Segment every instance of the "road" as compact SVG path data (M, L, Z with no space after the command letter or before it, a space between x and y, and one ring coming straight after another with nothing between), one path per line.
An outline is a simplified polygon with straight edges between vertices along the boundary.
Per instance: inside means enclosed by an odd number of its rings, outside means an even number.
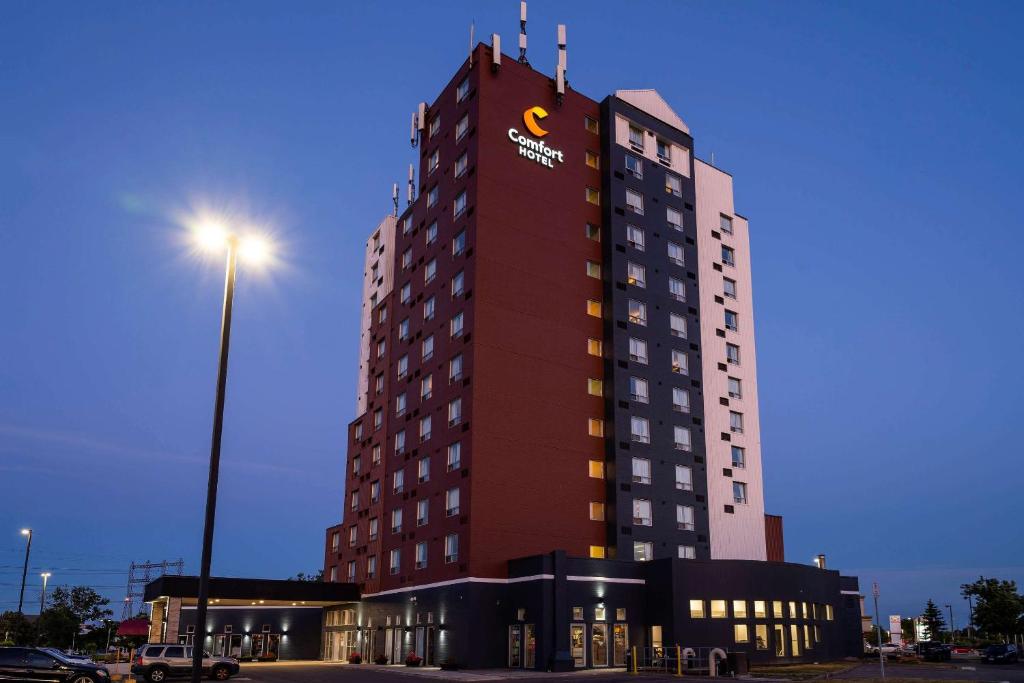
M902 679L911 678L935 680L961 680L1018 683L1024 683L1024 664L990 665L973 661L948 664L912 664L886 663L887 677L891 679ZM852 669L833 676L838 679L881 679L879 663L874 662L862 664Z

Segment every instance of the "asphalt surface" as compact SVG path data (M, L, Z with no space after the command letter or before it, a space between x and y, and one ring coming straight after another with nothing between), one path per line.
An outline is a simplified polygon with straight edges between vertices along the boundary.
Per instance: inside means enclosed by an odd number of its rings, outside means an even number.
M510 680L514 683L622 683L629 681L636 683L638 677L630 675L623 670L588 670L564 674L554 674L530 671L497 669L444 672L437 670L409 670L402 666L349 665L324 663L308 664L243 664L239 675L230 679L232 683L344 683L440 683L445 680L457 683L485 683ZM645 675L644 679L654 683L658 681L671 681L671 677Z
M962 680L1015 683L1024 683L1024 663L996 665L984 664L977 661L961 661L952 663L932 664L912 664L886 663L886 673L888 678L914 678L934 680ZM838 679L881 679L880 665L876 662L862 664L852 669L833 676Z

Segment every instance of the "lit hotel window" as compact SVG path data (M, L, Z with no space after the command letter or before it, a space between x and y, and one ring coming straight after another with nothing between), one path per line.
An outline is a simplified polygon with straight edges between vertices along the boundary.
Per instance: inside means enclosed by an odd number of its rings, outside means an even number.
M745 643L749 642L748 628L746 624L734 624L734 639L736 643Z
M704 601L691 599L689 602L690 618L705 618L705 612Z
M588 474L590 478L604 479L604 465L603 461L591 460L588 463Z
M754 600L754 618L767 618L766 606L766 602L763 600Z
M586 261L586 274L590 277L597 279L601 279L601 268L600 264L592 261Z
M599 397L603 396L603 383L601 379L588 378L587 383L587 390L589 395Z
M649 561L653 559L653 544L649 542L633 541L634 561Z
M602 317L601 306L600 301L588 300L586 306L587 314L598 318Z
M586 165L592 168L596 169L600 169L599 155L589 150L585 151L585 159Z
M646 288L646 270L644 266L631 262L627 262L627 283L642 288Z
M734 618L741 619L745 619L747 616L747 604L745 600L733 600L733 614Z
M599 125L598 121L588 116L585 116L584 124L586 130L594 134L599 134Z
M630 322L636 324L645 326L647 323L647 313L646 304L632 299L628 301L628 317Z
M727 600L710 600L710 614L712 618L728 618L727 604Z
M688 358L684 351L672 350L671 355L671 369L673 373L687 375L688 373Z
M644 214L643 196L639 193L632 190L626 189L626 198L625 202L627 207L632 211L640 215Z
M588 418L588 435L595 437L604 437L604 424L602 420L592 418Z
M592 204L599 205L600 203L600 192L596 189L587 186L585 197L586 201Z
M672 173L666 172L666 185L665 187L666 193L676 196L681 196L682 178Z
M603 355L602 348L602 341L597 339L589 338L587 344L587 350L588 354L593 356L600 357Z
M595 559L604 559L606 556L606 551L603 546L599 546L591 545L589 548L589 557Z
M605 521L605 507L603 503L599 502L589 502L589 517L591 521Z

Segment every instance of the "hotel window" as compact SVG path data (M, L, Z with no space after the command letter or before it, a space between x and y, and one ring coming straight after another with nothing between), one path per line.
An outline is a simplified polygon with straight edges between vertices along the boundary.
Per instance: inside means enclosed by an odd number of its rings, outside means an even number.
M649 402L648 383L646 379L630 376L630 392L631 400L645 404Z
M399 469L393 473L393 493L399 494L404 492L404 469Z
M690 618L704 618L705 616L704 600L690 599L689 604Z
M402 454L405 450L405 430L401 430L395 434L395 454Z
M738 504L747 504L747 484L742 482L733 482L733 494L734 502Z
M466 114L456 123L455 136L457 142L461 140L466 134L469 128L469 121L468 114Z
M630 124L629 129L628 138L629 144L642 150L644 147L644 131L640 128Z
M465 173L468 167L468 152L463 152L457 159L454 166L454 178L460 178Z
M604 559L606 556L606 549L602 546L598 546L591 545L589 548L589 557L593 559Z
M356 424L354 428L354 440L357 441L361 440L363 437L363 425L360 421L360 423Z
M350 495L350 510L356 510L359 505L359 490L353 490Z
M670 262L679 266L683 266L685 262L683 249L681 245L670 241L668 244L668 257Z
M585 234L587 238L593 241L597 242L601 242L600 227L597 225L587 223L585 227Z
M690 413L690 398L688 390L676 387L672 388L672 407L674 411L684 413Z
M354 584L356 576L356 562L353 560L348 562L347 571L347 581Z
M673 277L669 277L669 289L670 297L675 300L681 302L686 302L685 285L683 281Z
M425 233L425 237L426 245L429 245L436 241L438 233L438 228L437 221L433 221L428 227ZM434 261L436 266L436 258Z
M453 277L452 282L451 291L452 297L456 297L461 296L464 292L464 272L462 270Z
M427 361L433 356L434 344L434 339L432 334L422 341L421 346L421 357L422 361Z
M688 375L688 357L685 352L677 350L671 350L671 371L676 374Z
M466 210L467 202L466 192L462 190L456 197L453 206L453 216L457 218Z
M743 414L735 411L730 411L730 430L735 433L743 433Z
M379 394L383 393L384 387L384 375L381 373L376 376L375 381L375 393L379 395Z
M626 191L626 206L632 211L640 215L644 214L643 196L639 193L628 188Z
M450 383L461 380L463 367L463 359L462 354L458 354L451 359L449 365L449 377Z
M384 324L387 320L387 308L383 305L378 312L378 324Z
M599 134L599 124L597 120L592 118L588 116L585 116L584 124L586 130L594 134Z
M433 319L435 315L436 305L436 301L434 296L432 296L426 300L423 305L423 317L424 321L429 321Z
M602 318L601 305L600 301L588 300L586 306L586 310L588 315L600 318L601 316Z
M586 165L590 167L595 169L599 169L600 167L599 155L596 153L586 149L585 156L585 161Z
M333 551L338 551L340 544L340 536L339 532L333 532L332 537L331 546Z
M671 144L658 138L657 143L656 152L659 160L666 162L671 162Z
M723 278L723 290L724 296L735 299L737 296L736 281L729 278Z
M366 578L369 579L375 578L377 569L377 556L368 556L366 562Z
M401 258L401 267L404 269L408 268L411 264L412 260L412 248L408 246L403 252Z
M605 621L607 617L606 608L602 605L597 605L594 610L594 620L599 622L601 621Z
M731 464L733 468L741 469L745 468L745 449L738 446L731 446Z
M645 247L645 235L644 230L632 225L627 225L626 231L627 241L630 246L640 251L644 251Z
M586 261L586 272L587 276L597 279L601 279L601 268L600 264L592 261Z
M358 539L358 533L357 526L354 525L349 528L349 547L353 547L357 545Z
M589 519L592 521L605 521L605 507L603 503L599 502L589 502Z
M666 183L665 187L666 193L679 197L681 197L682 180L681 177L673 173L666 172L665 179L666 179Z
M398 361L397 366L397 378L400 380L404 378L408 373L408 355L404 354Z
M372 448L372 456L371 454L372 461L372 465L376 466L380 464L381 460L381 454L382 450L380 444L375 444Z
M404 414L406 410L407 406L407 396L405 392L403 392L396 397L396 416L400 416Z
M670 317L670 334L675 337L686 339L687 337L687 328L686 319L682 316L671 312Z
M391 527L392 533L400 533L402 528L402 508L397 508L392 510L391 520Z
M720 218L720 227L722 232L728 234L733 234L733 229L732 218L721 213Z
M732 331L738 331L738 315L734 312L729 310L725 310L724 315L724 322L726 328Z
M615 620L621 622L626 621L627 617L626 608L616 608L615 613Z
M400 292L400 299L401 303L406 304L410 302L411 296L411 283L407 282L401 287Z
M453 338L459 337L463 332L464 320L464 316L463 312L458 312L452 319L450 323L450 336Z
M805 624L803 627L804 644L804 648L809 649L814 647L813 642L811 636L811 629L810 625Z
M634 541L633 545L634 553L634 561L648 561L653 560L653 543L649 542Z
M458 535L454 533L446 535L445 540L445 563L455 563L458 559L459 544L458 541Z
M410 333L410 322L408 318L405 318L399 323L398 334L400 340L405 342L408 338Z
M445 496L445 502L446 516L451 517L459 514L460 506L459 488L455 487L447 490Z
M799 613L796 601L789 601L789 612L790 618L799 618Z
M415 569L421 569L427 567L427 544L424 540L416 544L415 549Z
M590 460L588 463L588 476L591 478L604 479L604 461Z
M452 255L455 256L462 254L465 250L466 244L466 235L465 230L461 230L453 239Z
M411 214L401 220L402 233L403 235L407 234L411 231L413 222L413 218Z
M734 639L736 643L748 643L749 641L748 626L745 624L734 624Z
M368 529L368 541L374 541L378 538L379 530L379 523L378 518L374 517L369 520Z
M371 278L375 283L380 277L380 269L379 262L375 262L371 268Z
M383 416L383 410L379 408L374 411L374 429L375 431L381 428L382 424Z
M674 426L673 429L674 447L676 450L689 451L692 449L691 433L689 428L680 426Z
M627 262L627 280L628 284L635 285L642 288L646 287L646 270L644 266L631 262Z
M469 92L469 77L467 76L460 82L457 88L457 102L461 102L468 96Z
M695 551L695 547L691 545L679 545L677 549L678 559L695 559L696 555Z
M766 604L765 600L754 600L754 618L767 618Z
M826 603L825 608L825 617L827 621L832 621L834 618L834 610L832 605Z
M400 572L401 556L401 549L392 549L390 553L389 570L391 575L395 575Z
M461 468L461 442L454 442L447 447L447 462L446 467L449 472Z
M601 379L588 378L587 383L587 390L589 395L596 396L603 396L603 383Z
M637 157L631 154L627 153L625 155L625 165L627 172L638 179L642 179L643 175L642 161Z
M640 325L647 325L647 311L645 303L630 299L628 303L628 316L630 322Z
M448 407L448 423L449 427L457 425L462 422L462 403L461 398L456 398L449 402Z
M747 618L747 604L745 600L733 600L733 614L734 618L741 619Z
M671 207L666 207L666 219L669 226L677 230L683 230L683 220L682 213L676 209Z
M639 526L651 526L650 505L650 501L640 498L633 498L633 523Z
M427 207L431 208L438 202L439 192L438 186L434 185L428 192L427 197Z
M599 205L600 203L600 192L596 189L589 187L587 187L585 191L585 197L586 201L592 204Z
M768 634L767 625L763 624L757 624L755 627L755 635L756 649L761 650L768 650Z
M358 475L360 471L361 459L359 456L355 456L352 460L352 472L354 475Z
M773 601L772 604L773 617L776 619L784 618L783 603L782 601Z
M727 602L726 600L710 600L710 614L712 618L728 618Z
M650 440L649 421L645 418L637 416L631 416L631 439L635 442L649 444Z
M723 245L721 250L722 260L725 265L735 266L735 252L733 248L729 247Z
M604 438L604 425L603 421L595 418L588 418L588 433L590 436Z
M371 482L370 491L370 500L371 504L379 502L381 497L381 485L379 480L374 480L376 481Z
M688 531L692 531L695 529L694 518L694 509L692 506L684 505L677 505L677 526L678 530Z
M594 356L599 357L603 357L602 342L603 341L591 338L588 338L587 349L588 354Z
M386 340L380 340L377 344L377 358L380 359L385 355L386 347Z
M432 138L438 134L440 126L441 120L440 114L437 114L430 122L428 132L429 137Z
M432 431L432 418L429 414L425 416L421 417L419 424L419 433L420 441L423 442L430 439Z
M675 465L675 485L677 490L692 491L693 487L692 480L692 470L689 466L681 465Z
M737 399L742 398L742 386L740 378L728 377L728 394L730 398L735 398Z
M740 361L740 350L739 346L727 342L726 347L727 363L739 365Z
M434 172L439 166L439 150L435 149L433 153L429 156L428 163L428 175Z
M651 484L651 467L650 460L643 458L632 457L632 482L638 484Z
M428 400L432 395L432 375L427 375L421 379L421 400Z
M629 343L629 352L630 360L644 364L648 363L647 345L646 341L634 338L630 338Z

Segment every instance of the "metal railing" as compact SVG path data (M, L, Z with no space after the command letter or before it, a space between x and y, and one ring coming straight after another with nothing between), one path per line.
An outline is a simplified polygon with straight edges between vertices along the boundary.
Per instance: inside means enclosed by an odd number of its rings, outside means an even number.
M724 674L727 666L727 655L724 648L692 648L675 645L673 646L645 647L632 647L627 656L627 670L632 674L647 673L655 673L679 676L690 675L697 675L714 677Z

